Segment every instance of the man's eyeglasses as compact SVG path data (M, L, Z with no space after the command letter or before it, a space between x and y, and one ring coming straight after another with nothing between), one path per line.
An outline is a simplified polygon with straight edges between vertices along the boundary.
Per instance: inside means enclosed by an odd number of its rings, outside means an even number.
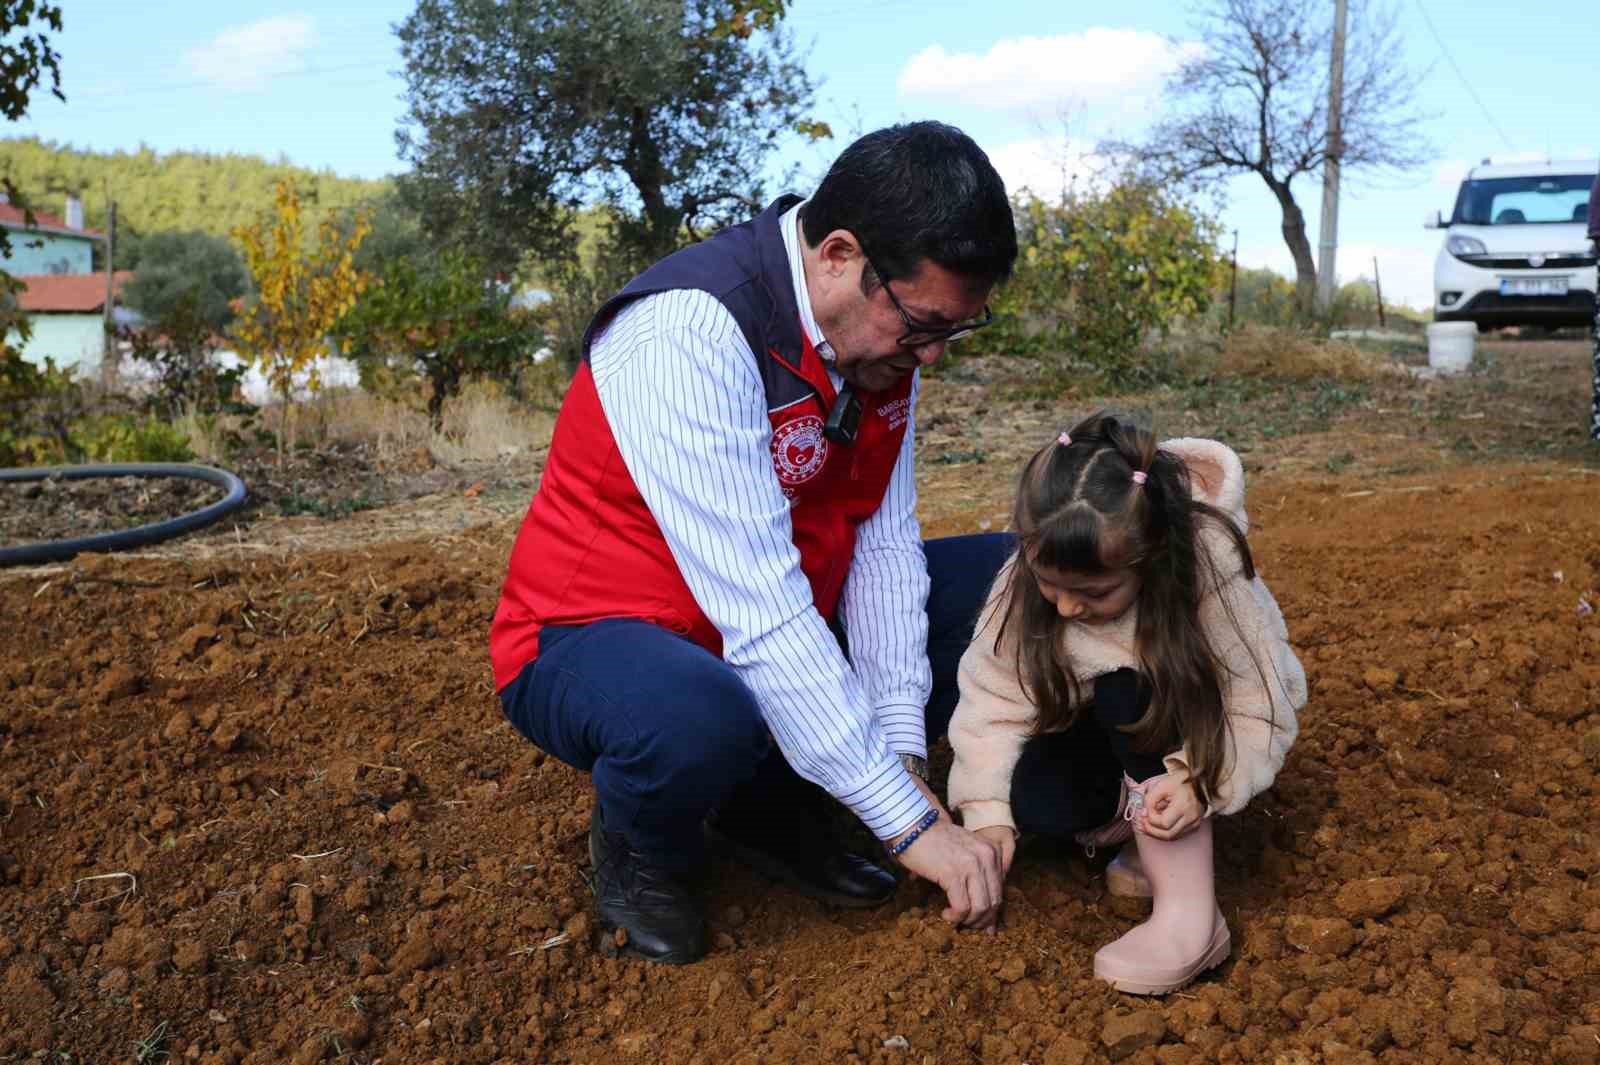
M893 292L886 275L863 249L863 258L877 276L882 287L902 320L906 330L897 340L899 346L913 348L941 342L953 343L962 339L993 321L993 315L989 305L985 304L980 318L948 327L936 327L915 321L907 312Z

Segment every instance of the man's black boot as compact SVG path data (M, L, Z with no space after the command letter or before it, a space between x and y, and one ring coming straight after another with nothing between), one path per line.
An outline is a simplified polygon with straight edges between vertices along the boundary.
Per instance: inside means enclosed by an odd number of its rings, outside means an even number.
M683 878L660 866L633 848L621 833L605 831L598 801L591 816L589 847L594 870L595 909L603 927L623 929L627 936L626 950L645 959L673 964L684 964L700 959L705 953L705 924L701 904Z
M880 905L893 896L898 882L893 873L833 839L822 822L811 820L799 811L789 811L780 817L769 817L760 829L725 815L713 814L706 823L707 835L715 848L773 879L821 901L847 907L866 908Z

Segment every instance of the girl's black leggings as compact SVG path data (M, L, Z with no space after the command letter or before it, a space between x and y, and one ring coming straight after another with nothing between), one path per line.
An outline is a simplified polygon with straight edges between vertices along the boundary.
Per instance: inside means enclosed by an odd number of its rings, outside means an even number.
M1011 798L1013 815L1021 831L1061 836L1100 827L1114 815L1123 772L1137 782L1166 772L1162 756L1133 749L1134 736L1118 727L1136 723L1148 708L1150 693L1133 669L1124 669L1099 677L1094 681L1093 702L1069 730L1031 738L1026 744L1013 775Z

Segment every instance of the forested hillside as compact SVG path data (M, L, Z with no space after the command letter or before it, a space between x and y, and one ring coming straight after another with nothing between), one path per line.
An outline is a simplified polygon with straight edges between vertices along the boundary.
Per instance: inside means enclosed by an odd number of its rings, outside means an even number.
M36 207L59 217L67 192L77 192L84 201L86 225L103 229L107 214L108 193L117 202L119 232L134 237L164 230L196 230L224 237L236 226L254 220L272 205L274 183L287 176L296 179L305 203L334 208L352 207L380 195L390 187L390 181L342 178L328 171L315 171L255 156L192 152L158 153L150 149L106 153L83 151L32 138L0 140L0 170Z

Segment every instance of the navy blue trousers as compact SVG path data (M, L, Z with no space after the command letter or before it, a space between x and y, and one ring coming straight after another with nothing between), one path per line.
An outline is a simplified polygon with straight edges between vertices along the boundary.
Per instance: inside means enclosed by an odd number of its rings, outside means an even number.
M1025 745L1013 774L1011 794L1013 816L1020 831L1063 837L1104 825L1115 813L1123 773L1140 782L1166 771L1161 755L1138 749L1127 728L1141 719L1150 705L1150 693L1132 669L1122 669L1095 679L1092 700L1069 729L1032 738Z
M817 791L794 774L770 738L755 699L731 667L696 644L647 622L616 618L574 627L549 627L541 630L539 654L500 695L507 717L524 736L557 759L591 774L606 828L622 832L636 848L670 868L690 870L704 859L701 823L710 810L758 811L770 824L801 795ZM926 711L929 744L944 735L957 700L956 670L994 577L1014 548L1014 539L1004 533L934 539L925 545L931 584L928 608L933 691Z

